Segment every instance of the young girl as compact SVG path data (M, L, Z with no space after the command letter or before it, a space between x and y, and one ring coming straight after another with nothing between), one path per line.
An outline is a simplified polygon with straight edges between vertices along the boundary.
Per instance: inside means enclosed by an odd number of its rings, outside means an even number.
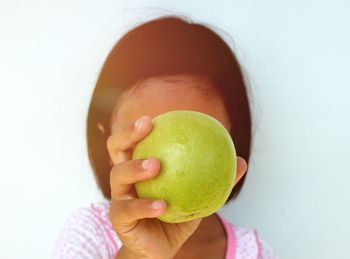
M216 212L210 216L181 223L171 224L163 222L156 218L167 210L167 201L137 198L133 183L156 177L161 165L159 160L155 157L144 160L131 160L134 145L147 136L152 130L152 118L162 113L174 110L192 110L209 114L221 122L226 128L234 141L237 153L237 178L233 179L235 186L226 203L236 197L244 181L250 154L251 134L251 118L246 88L240 66L230 48L217 34L207 27L174 17L163 17L145 23L131 30L120 39L106 60L96 85L89 110L87 128L89 157L98 185L108 202L93 203L88 207L79 209L69 217L56 243L54 258L80 258L185 259L277 258L269 247L260 237L256 231L239 227L228 221Z

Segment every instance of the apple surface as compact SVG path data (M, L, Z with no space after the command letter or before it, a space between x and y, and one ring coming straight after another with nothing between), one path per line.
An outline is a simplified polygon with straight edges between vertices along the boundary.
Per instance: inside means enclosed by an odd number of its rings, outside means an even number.
M132 159L145 159L153 157L160 160L160 172L156 177L135 183L135 190L140 198L161 199L165 200L168 206L166 211L158 219L165 222L172 223L185 222L196 218L209 216L221 208L224 204L232 191L237 168L236 151L230 135L224 126L216 119L206 114L195 111L183 110L175 110L158 115L152 120L153 126L152 132L136 145L133 151Z

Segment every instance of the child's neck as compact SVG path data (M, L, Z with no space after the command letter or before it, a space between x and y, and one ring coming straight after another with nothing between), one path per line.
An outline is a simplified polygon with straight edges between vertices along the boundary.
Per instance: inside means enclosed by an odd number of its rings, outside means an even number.
M226 233L221 221L215 213L207 217L203 218L197 229L195 231L184 244L184 245L191 246L196 246L200 244L202 245L207 243L208 244L209 244L215 241L222 240L223 238L226 239Z
M202 258L200 259L211 258L225 258L226 252L227 241L226 234L225 230L219 218L214 214L203 219L198 227L192 235L187 239L174 258L175 259Z

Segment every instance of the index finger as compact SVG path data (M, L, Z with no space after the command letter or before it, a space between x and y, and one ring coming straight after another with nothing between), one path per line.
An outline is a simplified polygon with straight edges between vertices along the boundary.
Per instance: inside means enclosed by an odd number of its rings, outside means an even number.
M131 158L131 153L127 152L135 146L137 142L143 139L152 129L152 124L150 116L141 116L138 120L130 122L124 126L120 127L117 127L115 132L108 137L107 142L107 148L111 158L114 164Z

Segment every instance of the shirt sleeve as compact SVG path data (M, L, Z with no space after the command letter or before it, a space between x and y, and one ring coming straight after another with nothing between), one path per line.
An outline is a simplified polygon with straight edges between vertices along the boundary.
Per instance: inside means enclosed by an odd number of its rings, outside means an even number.
M269 246L267 242L263 240L259 237L258 236L260 250L260 254L259 259L279 259L279 258L274 252L270 246Z
M98 218L92 211L87 208L80 208L71 214L65 223L56 241L53 253L53 259L68 259L72 258L79 259L100 259L113 258L111 249L108 246L108 241L105 236L106 236Z

